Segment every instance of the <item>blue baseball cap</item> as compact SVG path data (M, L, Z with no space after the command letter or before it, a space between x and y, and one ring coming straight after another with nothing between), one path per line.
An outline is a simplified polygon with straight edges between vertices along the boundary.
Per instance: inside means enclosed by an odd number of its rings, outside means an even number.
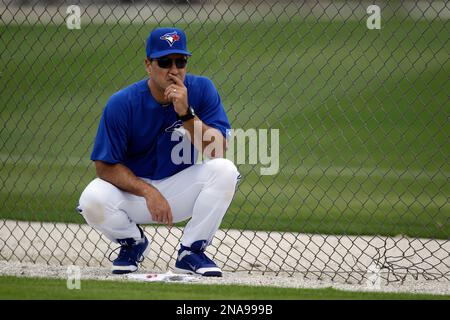
M175 28L155 28L150 34L147 40L146 46L146 50L147 58L159 58L167 55L174 54L180 54L189 56L193 55L187 50L187 41L186 34L181 29Z

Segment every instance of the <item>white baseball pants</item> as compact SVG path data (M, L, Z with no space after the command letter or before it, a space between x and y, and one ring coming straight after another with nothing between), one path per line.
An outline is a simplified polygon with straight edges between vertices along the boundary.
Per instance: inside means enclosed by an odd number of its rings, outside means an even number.
M200 240L206 240L208 244L211 242L233 198L239 175L238 171L234 164L228 159L218 158L194 165L170 177L160 180L142 179L156 187L167 200L171 208L174 223L193 218L186 224L181 242L185 246L190 247L193 242ZM136 224L149 224L154 223L147 207L145 199L121 190L112 184L96 177L86 188L81 195L79 202L79 210L89 225L97 229L113 242L117 242L117 239L133 238L139 240L141 236Z

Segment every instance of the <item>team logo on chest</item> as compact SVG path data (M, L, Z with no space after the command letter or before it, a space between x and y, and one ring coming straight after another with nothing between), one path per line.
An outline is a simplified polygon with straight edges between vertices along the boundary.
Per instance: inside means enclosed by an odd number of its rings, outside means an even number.
M185 132L182 121L180 120L175 121L173 124L166 128L165 127L165 132L169 132L174 133L180 136L184 136Z
M160 40L164 40L172 47L175 42L180 40L180 36L178 35L176 31L168 33L167 33L160 37Z

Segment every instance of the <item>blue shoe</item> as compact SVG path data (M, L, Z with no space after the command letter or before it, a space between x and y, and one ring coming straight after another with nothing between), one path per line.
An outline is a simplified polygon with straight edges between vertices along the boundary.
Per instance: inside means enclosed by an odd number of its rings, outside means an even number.
M142 238L139 242L132 238L117 239L121 246L118 256L113 262L112 269L112 274L124 274L134 272L138 270L138 263L142 262L150 250L149 242L147 238L143 233L142 229L138 227L141 230Z
M178 253L178 257L175 264L174 273L181 273L194 274L201 275L207 277L222 277L222 272L220 268L209 258L205 255L204 250L204 246L199 247L201 249L195 248L198 241L190 247L186 247L182 245Z

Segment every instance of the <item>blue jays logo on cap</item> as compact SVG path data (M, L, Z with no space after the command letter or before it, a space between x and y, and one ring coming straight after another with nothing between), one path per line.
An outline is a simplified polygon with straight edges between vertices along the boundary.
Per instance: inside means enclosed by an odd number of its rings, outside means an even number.
M155 28L150 34L147 40L146 47L146 53L148 58L154 59L162 57L167 55L174 54L180 54L190 56L191 54L187 49L187 39L186 35L184 31L178 28Z
M180 40L180 36L178 35L176 31L168 33L167 33L160 37L161 40L163 40L167 41L170 46L172 47L173 43Z

